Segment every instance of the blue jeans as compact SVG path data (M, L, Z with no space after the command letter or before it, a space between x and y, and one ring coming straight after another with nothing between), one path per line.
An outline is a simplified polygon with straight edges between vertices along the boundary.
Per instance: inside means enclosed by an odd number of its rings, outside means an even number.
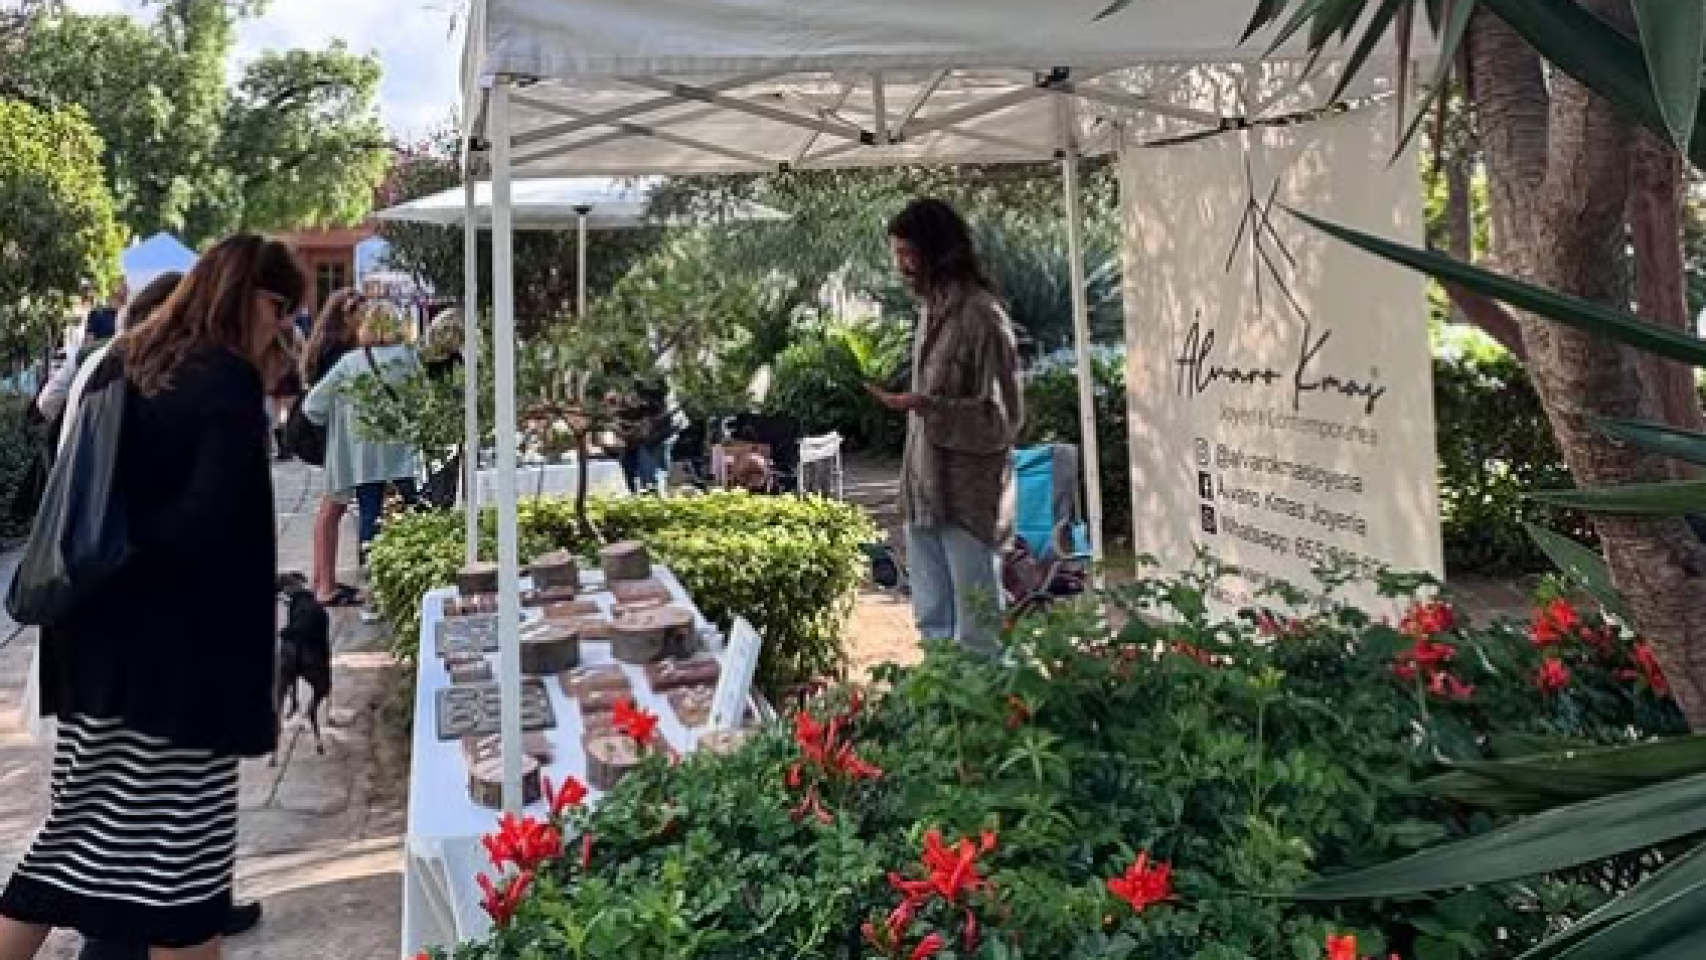
M629 491L634 494L645 492L660 492L664 489L670 465L670 442L647 444L625 449L620 459Z
M950 525L925 526L909 524L905 527L908 570L917 628L923 637L935 640L954 639L964 650L993 656L999 652L998 634L1003 603L997 552L961 528Z
M386 495L393 488L397 490L405 503L413 503L416 495L416 485L413 478L359 485L356 489L358 532L358 541L364 566L368 547L378 533Z

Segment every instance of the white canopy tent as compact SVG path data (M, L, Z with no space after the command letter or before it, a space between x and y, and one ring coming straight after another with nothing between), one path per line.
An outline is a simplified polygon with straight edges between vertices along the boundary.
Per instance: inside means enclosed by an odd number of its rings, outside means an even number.
M469 175L466 197L471 221L476 177L490 170L494 253L500 583L502 716L507 807L519 806L521 757L516 626L519 610L513 447L502 440L514 433L512 230L516 227L514 178L539 176L743 173L898 165L1061 162L1064 174L1084 461L1098 464L1077 181L1079 157L1110 152L1135 131L1159 138L1245 129L1281 114L1320 106L1297 100L1298 82L1263 83L1239 116L1202 108L1204 88L1230 81L1213 66L1259 62L1267 45L1261 37L1239 44L1257 0L1138 0L1113 19L1098 20L1110 0L633 0L473 0L463 59L463 103ZM1100 557L1102 506L1097 471L1088 469L1086 497L1094 551Z

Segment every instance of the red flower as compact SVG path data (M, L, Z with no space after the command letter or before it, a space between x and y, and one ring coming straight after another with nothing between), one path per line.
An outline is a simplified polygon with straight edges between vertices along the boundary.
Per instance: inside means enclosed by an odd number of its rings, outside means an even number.
M910 960L923 960L941 951L945 946L945 941L941 934L933 932L924 938L913 950Z
M1180 641L1173 644L1170 649L1174 653L1188 658L1205 667L1211 667L1216 665L1212 655L1198 646L1186 642Z
M1661 666L1651 646L1645 642L1639 642L1634 646L1633 657L1638 670L1622 670L1622 677L1633 680L1638 674L1656 695L1663 696L1668 695L1670 688Z
M790 816L797 821L801 820L809 814L826 826L834 821L833 815L824 807L818 794L817 785L813 784L808 789L800 804L790 811Z
M1006 702L1008 710L1006 720L1006 726L1010 729L1015 729L1029 721L1034 715L1032 710L1025 700L1017 695L1008 695Z
M1455 613L1450 605L1442 601L1414 603L1401 621L1401 630L1420 639L1448 632L1455 628Z
M1445 699L1463 701L1472 698L1475 688L1443 670L1434 673L1430 676L1428 688L1431 695Z
M1579 623L1579 616L1576 610L1567 600L1559 598L1536 610L1530 630L1532 641L1536 647L1546 647L1558 643L1570 635Z
M952 846L947 846L938 830L926 832L923 864L929 873L929 885L948 903L956 902L961 894L988 887L987 881L979 874L976 863L978 857L993 850L996 845L996 836L991 832L982 833L981 842L976 843L967 837Z
M622 698L613 705L612 723L615 729L627 736L643 748L649 745L655 735L659 721L655 714L639 708L628 698Z
M1549 657L1544 661L1537 674L1535 681L1537 686L1544 694L1555 694L1567 688L1571 681L1571 674L1568 668L1558 659Z
M1125 901L1137 912L1141 912L1149 906L1172 899L1171 878L1171 864L1164 862L1150 866L1148 852L1140 854L1123 875L1106 881L1108 889L1116 896Z
M962 943L967 953L975 953L979 943L979 926L975 915L968 908L965 912L965 922L962 934Z
M526 872L560 856L562 852L562 838L560 832L548 822L506 814L500 819L498 832L481 838L493 866L501 871L506 863L515 865L517 869Z
M561 818L568 809L581 806L584 802L588 792L586 787L571 774L563 783L560 789L555 788L549 776L542 776L542 788L552 818Z
M1358 960L1357 941L1355 935L1328 935L1326 943L1326 960Z
M506 927L519 907L532 880L532 873L524 871L507 884L501 889L496 888L490 878L484 874L478 875L477 881L483 892L482 905L497 926Z
M582 871L586 872L590 870L594 838L592 832L583 833L581 838L579 863Z

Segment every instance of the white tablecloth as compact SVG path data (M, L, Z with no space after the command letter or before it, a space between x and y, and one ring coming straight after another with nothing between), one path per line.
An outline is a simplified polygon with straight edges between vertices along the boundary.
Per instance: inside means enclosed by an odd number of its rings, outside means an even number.
M516 488L519 497L543 496L572 496L576 495L580 469L577 463L519 467L516 472ZM618 462L610 460L593 459L588 477L588 492L593 495L624 496L628 494L625 477ZM482 469L479 474L479 491L482 505L495 502L496 474L495 469Z
M499 813L475 805L468 797L465 765L459 741L440 741L436 734L436 693L451 683L440 659L436 656L435 635L444 600L455 595L454 588L431 591L423 599L405 859L402 945L404 958L430 947L447 948L490 932L490 920L482 909L475 875L491 871L479 839L494 830ZM577 704L563 692L556 678L544 678L557 724L547 732L555 748L555 761L544 770L554 783L562 783L570 774L585 783L585 756L579 749L582 727ZM659 730L674 748L684 753L693 750L697 732L682 727L665 701L651 690L642 667L622 665L629 675L636 702L660 716ZM692 608L703 636L709 626L672 573L656 565L653 573L678 602ZM583 591L608 611L613 598L607 592L590 592L603 583L600 573L583 573ZM612 663L607 644L591 643L582 647L583 664ZM721 634L712 632L708 637L721 653ZM535 804L527 812L543 815L543 804ZM596 802L600 792L589 789L589 802ZM496 654L489 657L496 675Z

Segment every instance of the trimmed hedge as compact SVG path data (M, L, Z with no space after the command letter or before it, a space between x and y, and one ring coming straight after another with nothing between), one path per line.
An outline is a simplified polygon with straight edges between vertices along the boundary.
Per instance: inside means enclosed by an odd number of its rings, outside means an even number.
M861 545L875 538L875 531L858 506L820 498L768 497L733 492L694 497L592 499L588 514L607 542L629 539L645 542L657 561L666 565L678 576L706 617L726 628L737 617L745 617L766 639L757 681L770 693L807 680L840 674L845 661L840 637L867 566ZM397 655L410 660L417 654L419 598L425 591L450 583L463 561L463 518L455 513L404 514L389 520L371 552L370 568L376 602L393 631ZM525 501L519 510L523 559L566 547L590 560L599 545L577 537L572 500L549 498ZM488 510L483 518L482 557L495 554L495 512Z
M20 488L27 475L35 453L39 427L32 424L29 415L31 400L28 396L0 396L0 539L28 536L28 517L13 518L8 515Z

